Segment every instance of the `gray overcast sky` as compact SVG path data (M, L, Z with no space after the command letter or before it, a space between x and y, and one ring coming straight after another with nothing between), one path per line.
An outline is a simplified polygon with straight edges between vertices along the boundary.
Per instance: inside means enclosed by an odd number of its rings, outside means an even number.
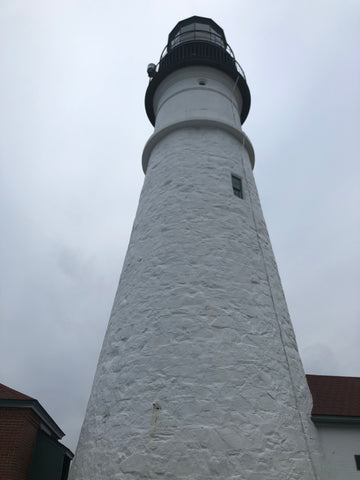
M158 61L169 32L179 20L195 14L210 17L222 26L236 56L245 71L252 96L252 107L244 128L254 146L256 157L255 176L306 372L310 373L360 376L359 348L360 336L359 186L360 42L360 2L356 0L256 0L177 2L135 0L131 2L83 0L0 0L0 137L1 181L0 202L1 310L0 381L38 399L65 432L64 443L74 450L84 414L97 361L121 269L142 183L141 152L152 130L142 105L147 84L146 65Z

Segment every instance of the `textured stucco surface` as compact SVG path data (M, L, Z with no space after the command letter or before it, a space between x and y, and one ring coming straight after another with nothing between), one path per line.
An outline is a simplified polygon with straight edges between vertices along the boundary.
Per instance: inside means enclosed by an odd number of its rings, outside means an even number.
M247 151L237 138L220 128L182 126L168 133L153 147L126 258L97 369L84 423L71 472L71 479L184 479L281 480L314 479L314 461L309 454L317 451L315 432L310 420L311 401L260 204ZM242 178L244 199L234 196L231 183L232 172ZM183 109L191 109L191 105L183 101Z

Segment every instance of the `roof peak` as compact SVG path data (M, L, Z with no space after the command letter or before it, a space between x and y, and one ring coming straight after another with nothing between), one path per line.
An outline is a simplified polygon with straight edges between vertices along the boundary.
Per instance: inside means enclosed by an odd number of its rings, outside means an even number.
M24 394L20 392L5 385L0 383L0 399L8 399L10 400L15 399L13 400L19 399L34 400L34 398Z

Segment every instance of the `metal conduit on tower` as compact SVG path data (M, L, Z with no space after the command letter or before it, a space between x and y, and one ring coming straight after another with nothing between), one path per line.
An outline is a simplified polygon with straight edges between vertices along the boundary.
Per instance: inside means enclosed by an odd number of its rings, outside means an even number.
M151 63L148 68L150 79L145 98L146 113L155 128L143 151L143 167L146 175L124 265L100 356L81 434L70 476L72 480L126 479L207 480L213 479L252 480L311 480L320 478L317 468L319 453L315 430L310 420L311 400L253 177L254 151L241 126L250 110L250 94L244 74L238 65L221 28L210 19L195 16L178 23L169 35L168 43L157 65Z

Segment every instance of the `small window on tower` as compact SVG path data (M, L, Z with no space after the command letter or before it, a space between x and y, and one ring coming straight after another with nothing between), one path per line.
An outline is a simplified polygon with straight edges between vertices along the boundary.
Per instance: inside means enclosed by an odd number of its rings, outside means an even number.
M357 470L360 470L360 455L354 455L355 459L356 467Z
M242 199L243 197L242 182L241 178L236 176L232 174L232 180L233 194Z

